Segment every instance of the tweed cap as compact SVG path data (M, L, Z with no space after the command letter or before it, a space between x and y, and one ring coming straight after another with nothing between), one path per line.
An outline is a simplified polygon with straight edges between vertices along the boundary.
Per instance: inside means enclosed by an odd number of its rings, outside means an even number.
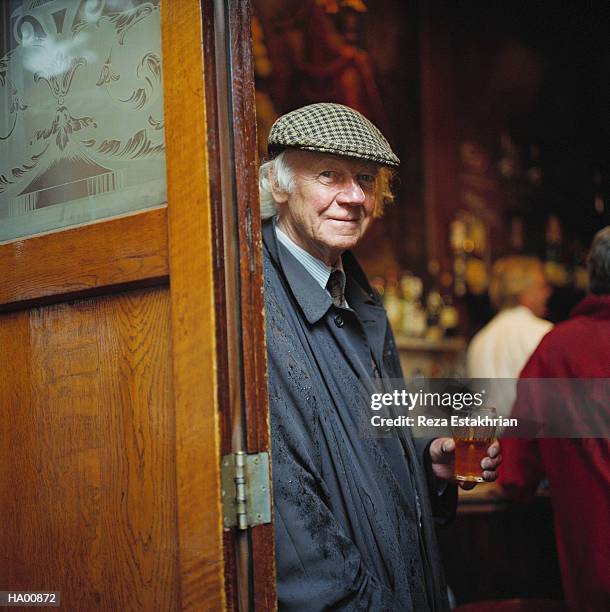
M268 139L268 152L272 156L289 147L368 160L384 165L395 166L400 165L400 160L393 152L389 144L380 131L360 113L349 107L334 103L316 103L292 111L278 118L272 126Z

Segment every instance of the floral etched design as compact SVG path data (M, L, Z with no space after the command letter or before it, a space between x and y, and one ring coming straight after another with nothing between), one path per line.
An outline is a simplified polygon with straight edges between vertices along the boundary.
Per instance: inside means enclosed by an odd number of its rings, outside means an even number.
M162 75L159 28L160 0L49 0L30 2L24 0L11 7L9 50L0 61L0 241L8 238L2 230L2 220L37 214L43 207L57 219L63 218L60 209L49 208L56 205L81 207L86 220L95 218L95 213L85 209L97 206L114 211L115 202L123 201L134 209L159 204L165 200L164 167L164 128L162 98ZM112 199L112 192L124 190L129 196ZM131 205L130 198L138 199L138 203ZM75 220L74 213L65 216Z
M0 133L0 140L7 140L13 133L17 120L19 112L27 109L28 107L24 102L22 97L14 85L7 76L8 64L10 54L0 59L0 87L10 87L10 101L8 105L8 115L12 117L12 124L5 134Z
M37 165L40 159L46 152L49 145L48 145L39 153L30 157L30 163L24 163L11 169L10 174L14 179L18 179L35 168ZM5 174L0 174L0 193L5 192L8 186L15 183L17 180L12 180Z
M137 88L128 99L121 99L120 102L133 103L135 107L139 109L143 108L155 89L161 82L161 61L159 57L153 53L147 53L140 61L137 68L137 74L138 78L144 78L145 83L145 87ZM149 74L142 76L146 69Z
M115 82L120 79L120 75L115 74L112 70L111 60L110 56L109 56L102 67L98 80L96 83L97 86L101 86L105 84L110 84L111 82Z
M76 70L87 63L84 57L74 57L70 58L60 52L56 57L52 67L41 70L34 74L34 82L45 81L55 98L59 101L63 99L69 92Z
M55 117L50 127L44 130L39 130L34 133L37 140L46 139L54 135L56 136L56 143L60 150L64 150L68 144L70 135L88 126L97 127L97 125L91 117L85 117L75 118L71 115L66 107L63 106L57 109Z
M159 0L153 2L146 2L130 9L119 12L112 12L107 16L115 25L118 36L118 40L120 45L124 44L126 34L130 28L159 8Z
M156 143L152 142L148 137L145 130L140 130L128 139L122 147L122 141L114 139L104 140L96 147L96 139L91 139L82 141L83 145L89 148L95 148L96 152L103 155L134 159L136 158L159 154L164 150L164 145L163 141Z

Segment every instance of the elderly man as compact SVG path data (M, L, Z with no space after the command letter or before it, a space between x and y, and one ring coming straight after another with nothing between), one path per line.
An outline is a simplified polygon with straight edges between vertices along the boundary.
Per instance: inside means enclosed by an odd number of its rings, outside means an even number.
M408 430L381 439L361 434L362 415L358 395L364 387L403 376L384 308L349 250L358 244L389 195L390 168L400 164L383 135L359 113L341 105L325 103L306 106L277 119L268 138L271 160L261 165L260 182L263 223L265 292L277 554L277 584L279 605L282 610L447 610L446 588L434 534L433 511L447 515L453 510L456 489L453 480L453 440L439 439L416 445ZM500 458L496 442L481 463L485 479L494 481Z

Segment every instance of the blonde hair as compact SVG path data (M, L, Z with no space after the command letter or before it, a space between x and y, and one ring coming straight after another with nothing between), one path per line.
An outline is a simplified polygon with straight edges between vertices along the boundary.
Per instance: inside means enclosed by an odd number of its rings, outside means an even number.
M520 296L534 284L537 275L545 273L542 263L537 257L523 256L509 256L497 260L492 267L489 294L491 301L497 310L501 310L519 305L520 301Z
M273 188L282 193L292 193L294 185L294 172L290 162L290 149L283 151L277 156L270 160L264 162L260 165L259 174L260 212L263 221L277 214L277 206L273 196ZM373 217L377 218L383 215L384 205L394 202L394 195L391 188L395 172L387 166L379 166L375 186L375 207L373 211Z

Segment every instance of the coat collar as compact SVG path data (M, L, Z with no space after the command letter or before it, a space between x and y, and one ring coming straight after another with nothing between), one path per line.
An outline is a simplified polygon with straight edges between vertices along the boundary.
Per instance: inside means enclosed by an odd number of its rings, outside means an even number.
M309 324L314 324L325 315L332 303L330 296L316 281L297 259L277 240L272 220L268 220L263 225L262 229L264 245L267 249L274 264L281 269L295 298L303 312Z
M595 294L589 293L585 298L574 307L570 314L571 317L580 316L587 316L599 319L610 319L610 294Z
M330 296L276 238L272 220L263 223L262 231L264 244L274 264L281 269L296 300L309 324L313 324L320 320L328 311L332 304ZM381 361L387 326L387 316L378 296L374 293L363 271L349 250L342 255L342 261L347 280L346 289L346 299L351 308L355 311L363 325L374 356L379 365Z

